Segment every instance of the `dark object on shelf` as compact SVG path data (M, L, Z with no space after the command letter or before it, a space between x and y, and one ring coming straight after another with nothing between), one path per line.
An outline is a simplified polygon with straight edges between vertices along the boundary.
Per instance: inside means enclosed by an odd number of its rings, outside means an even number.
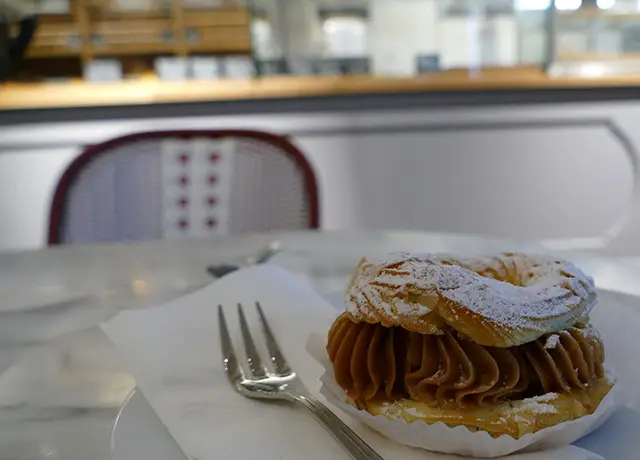
M256 65L259 76L264 76L283 75L287 74L287 67L286 63L284 59L271 59L267 60L258 60Z
M0 82L8 80L17 70L24 57L27 48L33 37L38 25L38 21L36 16L28 16L19 21L19 26L17 35L13 37L11 31L11 23L0 19Z
M467 18L480 12L483 16L496 16L513 14L514 8L514 4L513 0L494 0L491 2L470 2L467 0L451 0L448 2L443 2L442 9L445 16L462 17Z
M370 69L370 62L368 58L345 58L341 59L342 74L349 75L365 75L369 73Z
M316 65L313 59L305 58L298 58L289 59L286 63L286 67L289 74L294 75L304 75L304 76L316 74Z
M325 59L319 59L316 63L316 70L317 74L322 75L343 75L343 67L342 63L340 59L332 58L327 58Z
M622 52L631 54L640 52L640 25L632 23L622 25L621 29L622 43Z
M316 62L316 70L319 75L357 75L368 74L370 66L368 58L326 58L320 59Z
M440 58L439 54L431 53L433 54L418 54L416 57L416 66L418 74L437 72L441 70L440 62Z

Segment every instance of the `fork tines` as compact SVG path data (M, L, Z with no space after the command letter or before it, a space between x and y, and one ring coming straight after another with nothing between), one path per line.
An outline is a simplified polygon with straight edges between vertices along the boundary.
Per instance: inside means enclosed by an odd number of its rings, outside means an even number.
M219 324L223 357L225 371L235 391L248 398L288 401L304 406L351 454L356 460L385 460L324 405L310 394L298 377L288 365L276 341L260 304L256 301L256 307L262 326L273 373L263 364L248 326L242 306L238 303L238 312L240 327L246 353L247 367L246 374L237 358L231 341L222 306L218 306Z
M243 369L237 358L229 333L222 305L218 305L218 312L222 354L223 354L225 371L232 383L236 383L240 380L246 379ZM257 379L266 378L271 375L270 370L263 363L252 336L241 304L238 304L238 312L240 327L246 353L248 368L251 374L249 378ZM282 376L291 374L291 370L282 353L272 332L260 303L256 301L256 308L261 322L269 357L271 361L275 375Z

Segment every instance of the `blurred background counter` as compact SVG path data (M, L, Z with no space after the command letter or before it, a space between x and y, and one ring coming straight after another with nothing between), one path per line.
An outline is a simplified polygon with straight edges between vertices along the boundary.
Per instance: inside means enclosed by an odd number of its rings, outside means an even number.
M640 73L640 0L159 0L4 0L0 5L0 81L14 80L21 85L6 85L0 94L0 108L31 108L63 106L80 106L239 99L440 90L524 89L620 86L634 86ZM79 83L102 83L99 87Z
M0 4L0 80L16 81L0 88L0 109L131 104L403 92L498 89L531 89L635 86L640 77L640 1L632 0L139 0L6 0Z
M0 251L44 246L52 192L65 168L88 146L132 132L191 129L255 129L286 135L308 158L319 180L322 229L410 229L482 233L517 238L579 238L588 243L619 229L629 220L640 222L640 14L637 0L264 0L246 3L217 0L98 0L42 1L38 7L14 9L9 20L15 38L20 24L27 30L38 11L36 32L19 60L14 56L8 81L0 86L0 216ZM631 235L610 251L640 253L640 240Z
M334 76L277 76L238 80L222 79L214 82L208 81L168 82L152 78L114 83L95 83L80 81L64 83L8 83L0 86L0 110L9 110L80 107L122 106L149 104L228 101L314 97L325 97L385 94L445 93L458 92L458 97L464 97L464 93L483 91L532 91L549 90L553 91L598 90L640 87L640 75L612 75L593 78L574 76L552 78L537 68L530 67L503 69L484 69L472 75L465 71L446 71L418 77ZM471 99L478 94L466 94Z

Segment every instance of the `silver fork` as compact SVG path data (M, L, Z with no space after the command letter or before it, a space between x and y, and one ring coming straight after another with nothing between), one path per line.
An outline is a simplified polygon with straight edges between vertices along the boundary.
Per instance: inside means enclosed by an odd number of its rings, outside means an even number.
M240 327L246 353L246 360L250 375L246 374L236 356L228 331L222 306L218 306L219 325L224 367L227 376L233 388L242 395L246 397L260 399L281 400L300 405L309 411L346 449L357 460L385 460L322 403L311 395L293 370L286 361L274 337L260 304L256 301L256 306L265 336L267 349L273 371L263 364L250 332L241 304L238 304Z

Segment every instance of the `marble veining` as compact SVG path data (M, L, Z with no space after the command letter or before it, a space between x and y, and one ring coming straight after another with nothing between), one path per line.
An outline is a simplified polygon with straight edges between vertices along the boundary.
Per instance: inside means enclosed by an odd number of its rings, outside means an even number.
M212 281L205 269L211 264L230 263L259 251L275 235L254 235L250 236L174 243L163 242L95 247L71 247L15 254L0 254L0 460L110 460L110 436L116 415L135 383L115 349L96 325L126 308L143 308L164 302ZM497 240L406 232L345 234L329 232L278 234L286 250L271 261L312 283L318 292L339 304L351 272L362 255L397 250L445 252L494 252L498 250L529 250L536 247ZM630 269L621 272L613 265L601 261L584 268L605 288L612 282L628 280L625 284L632 292L639 274Z

